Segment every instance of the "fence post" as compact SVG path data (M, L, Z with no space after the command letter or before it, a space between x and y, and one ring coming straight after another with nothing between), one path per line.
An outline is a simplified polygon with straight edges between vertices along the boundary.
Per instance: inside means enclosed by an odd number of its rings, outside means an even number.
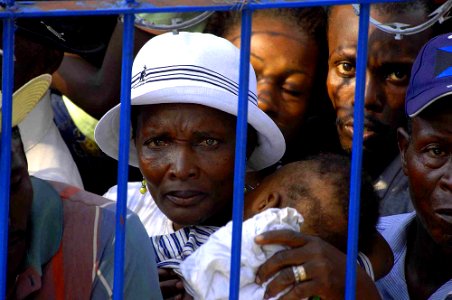
M3 299L6 294L7 272L8 234L9 212L10 186L11 148L11 135L12 113L12 100L14 76L14 64L13 60L14 54L14 21L11 17L3 20L3 37L2 94L1 117L1 137L0 144L2 145L0 151L0 242L0 299ZM10 2L8 5L12 5Z
M242 227L243 217L244 185L244 180L246 167L245 160L246 153L247 131L248 96L249 86L249 70L251 23L252 10L244 8L242 12L241 37L240 56L239 98L238 107L238 114L236 132L235 164L234 177L233 212L233 222L231 263L230 274L237 274L234 276L230 276L230 280L229 299L237 300L239 292L240 282L241 248Z
M127 193L128 171L130 128L130 115L131 109L130 105L131 75L131 70L133 57L134 31L134 14L129 13L124 15L123 39L122 58L122 64L120 118L120 128L118 164L118 187L116 219L115 252L113 294L113 299L118 300L123 299L123 294L124 278L123 280L124 264L125 237L127 210Z
M354 132L352 142L352 158L349 207L348 230L347 252L346 273L346 282L345 299L350 300L354 300L356 296L356 283L357 255L359 222L361 179L362 153L364 118L364 104L366 65L367 63L367 44L369 21L370 4L360 4L359 26L356 69L355 96L354 113Z

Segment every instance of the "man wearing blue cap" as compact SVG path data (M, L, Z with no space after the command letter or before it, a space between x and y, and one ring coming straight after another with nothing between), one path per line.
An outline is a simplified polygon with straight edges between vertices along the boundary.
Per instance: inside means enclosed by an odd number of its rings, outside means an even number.
M452 291L452 122L452 32L432 39L423 47L414 64L406 99L406 112L409 118L408 130L398 129L398 140L403 170L408 177L410 194L415 212L381 218L378 228L390 245L394 253L394 267L388 275L376 283L384 299L446 299Z

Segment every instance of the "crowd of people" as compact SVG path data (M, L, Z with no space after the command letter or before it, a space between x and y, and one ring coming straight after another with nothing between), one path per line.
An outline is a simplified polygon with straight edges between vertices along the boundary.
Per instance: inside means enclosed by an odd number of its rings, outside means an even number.
M130 142L126 234L124 260L124 299L228 299L229 288L236 129L238 110L240 46L240 11L215 12L209 19L187 30L165 32L137 24L132 68L130 141L120 141L119 134L122 21L113 16L60 19L44 18L18 20L15 36L13 111L8 239L7 299L111 299L113 290L117 164L119 143ZM357 10L351 5L255 10L252 19L248 107L240 293L242 299L344 299L345 285L351 145L353 136L358 22ZM363 168L361 182L356 299L452 299L452 85L452 23L447 20L415 34L398 38L370 24L364 102ZM372 4L370 14L378 22L416 25L427 21L443 1L417 0L409 2ZM186 13L141 15L149 24L194 17Z

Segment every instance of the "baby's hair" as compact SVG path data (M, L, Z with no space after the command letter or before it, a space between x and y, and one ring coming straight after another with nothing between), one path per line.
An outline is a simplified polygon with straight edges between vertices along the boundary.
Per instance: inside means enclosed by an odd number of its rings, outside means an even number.
M348 221L349 192L350 182L350 169L351 165L350 160L347 156L329 153L323 153L288 165L286 173L291 179L286 181L286 187L288 191L289 202L289 206L296 207L296 201L304 197L315 198L309 182L311 177L316 176L320 179L329 183L333 188L337 202L340 206L344 216ZM365 252L369 247L376 233L376 225L378 217L379 205L380 200L373 188L372 181L368 175L363 173L361 179L361 191L359 237L359 244L360 250Z

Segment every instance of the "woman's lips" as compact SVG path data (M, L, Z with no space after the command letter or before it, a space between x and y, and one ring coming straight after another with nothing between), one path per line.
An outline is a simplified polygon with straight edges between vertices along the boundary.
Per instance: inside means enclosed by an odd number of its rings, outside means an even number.
M172 202L173 203L178 206L187 207L195 205L202 201L206 197L206 193L199 191L195 191L189 190L187 191L175 191L169 192L165 194L165 198Z

